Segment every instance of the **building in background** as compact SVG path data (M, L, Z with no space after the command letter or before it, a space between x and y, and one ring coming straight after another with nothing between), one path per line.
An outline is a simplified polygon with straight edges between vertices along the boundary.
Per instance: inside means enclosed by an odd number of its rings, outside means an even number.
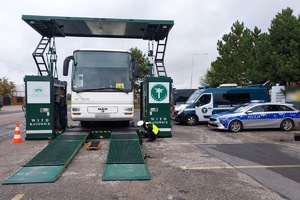
M13 92L12 96L7 96L3 97L3 104L6 105L24 105L25 103L25 85L16 85L15 91Z

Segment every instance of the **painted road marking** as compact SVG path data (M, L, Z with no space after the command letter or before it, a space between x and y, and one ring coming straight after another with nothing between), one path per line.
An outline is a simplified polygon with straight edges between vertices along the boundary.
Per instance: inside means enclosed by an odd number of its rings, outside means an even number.
M193 167L181 166L180 168L184 170L206 170L223 169L256 169L273 168L300 168L300 165L272 165L262 166L258 165L260 166L232 166L214 167Z
M23 194L17 194L16 196L11 199L13 200L19 200L25 195Z

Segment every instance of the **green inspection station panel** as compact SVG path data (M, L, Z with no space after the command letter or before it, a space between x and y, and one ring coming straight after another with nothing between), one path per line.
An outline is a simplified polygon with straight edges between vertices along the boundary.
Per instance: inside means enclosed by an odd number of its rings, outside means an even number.
M174 24L174 20L154 20L132 19L123 19L101 18L68 17L54 16L46 16L26 15L22 15L22 19L30 26L40 34L49 38L52 37L65 37L69 36L74 37L95 37L118 38L127 38L149 40L154 40L156 41L163 40L167 37L169 32Z

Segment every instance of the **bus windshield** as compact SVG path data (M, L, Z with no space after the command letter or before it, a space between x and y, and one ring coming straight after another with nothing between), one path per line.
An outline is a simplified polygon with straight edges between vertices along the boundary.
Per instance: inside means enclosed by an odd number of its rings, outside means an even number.
M123 91L128 92L132 91L132 77L131 54L128 52L104 51L82 51L78 50L74 52L74 59L72 71L72 91L76 92L91 91Z

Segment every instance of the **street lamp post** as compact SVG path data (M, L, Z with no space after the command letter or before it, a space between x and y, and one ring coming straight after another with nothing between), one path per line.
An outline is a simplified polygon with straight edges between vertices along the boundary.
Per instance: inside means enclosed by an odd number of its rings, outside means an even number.
M190 85L192 86L190 86L192 90L193 85L192 87L193 71L193 70L194 56L201 55L209 55L206 53L200 53L198 54L193 54L192 56L192 60L191 73L191 84Z

